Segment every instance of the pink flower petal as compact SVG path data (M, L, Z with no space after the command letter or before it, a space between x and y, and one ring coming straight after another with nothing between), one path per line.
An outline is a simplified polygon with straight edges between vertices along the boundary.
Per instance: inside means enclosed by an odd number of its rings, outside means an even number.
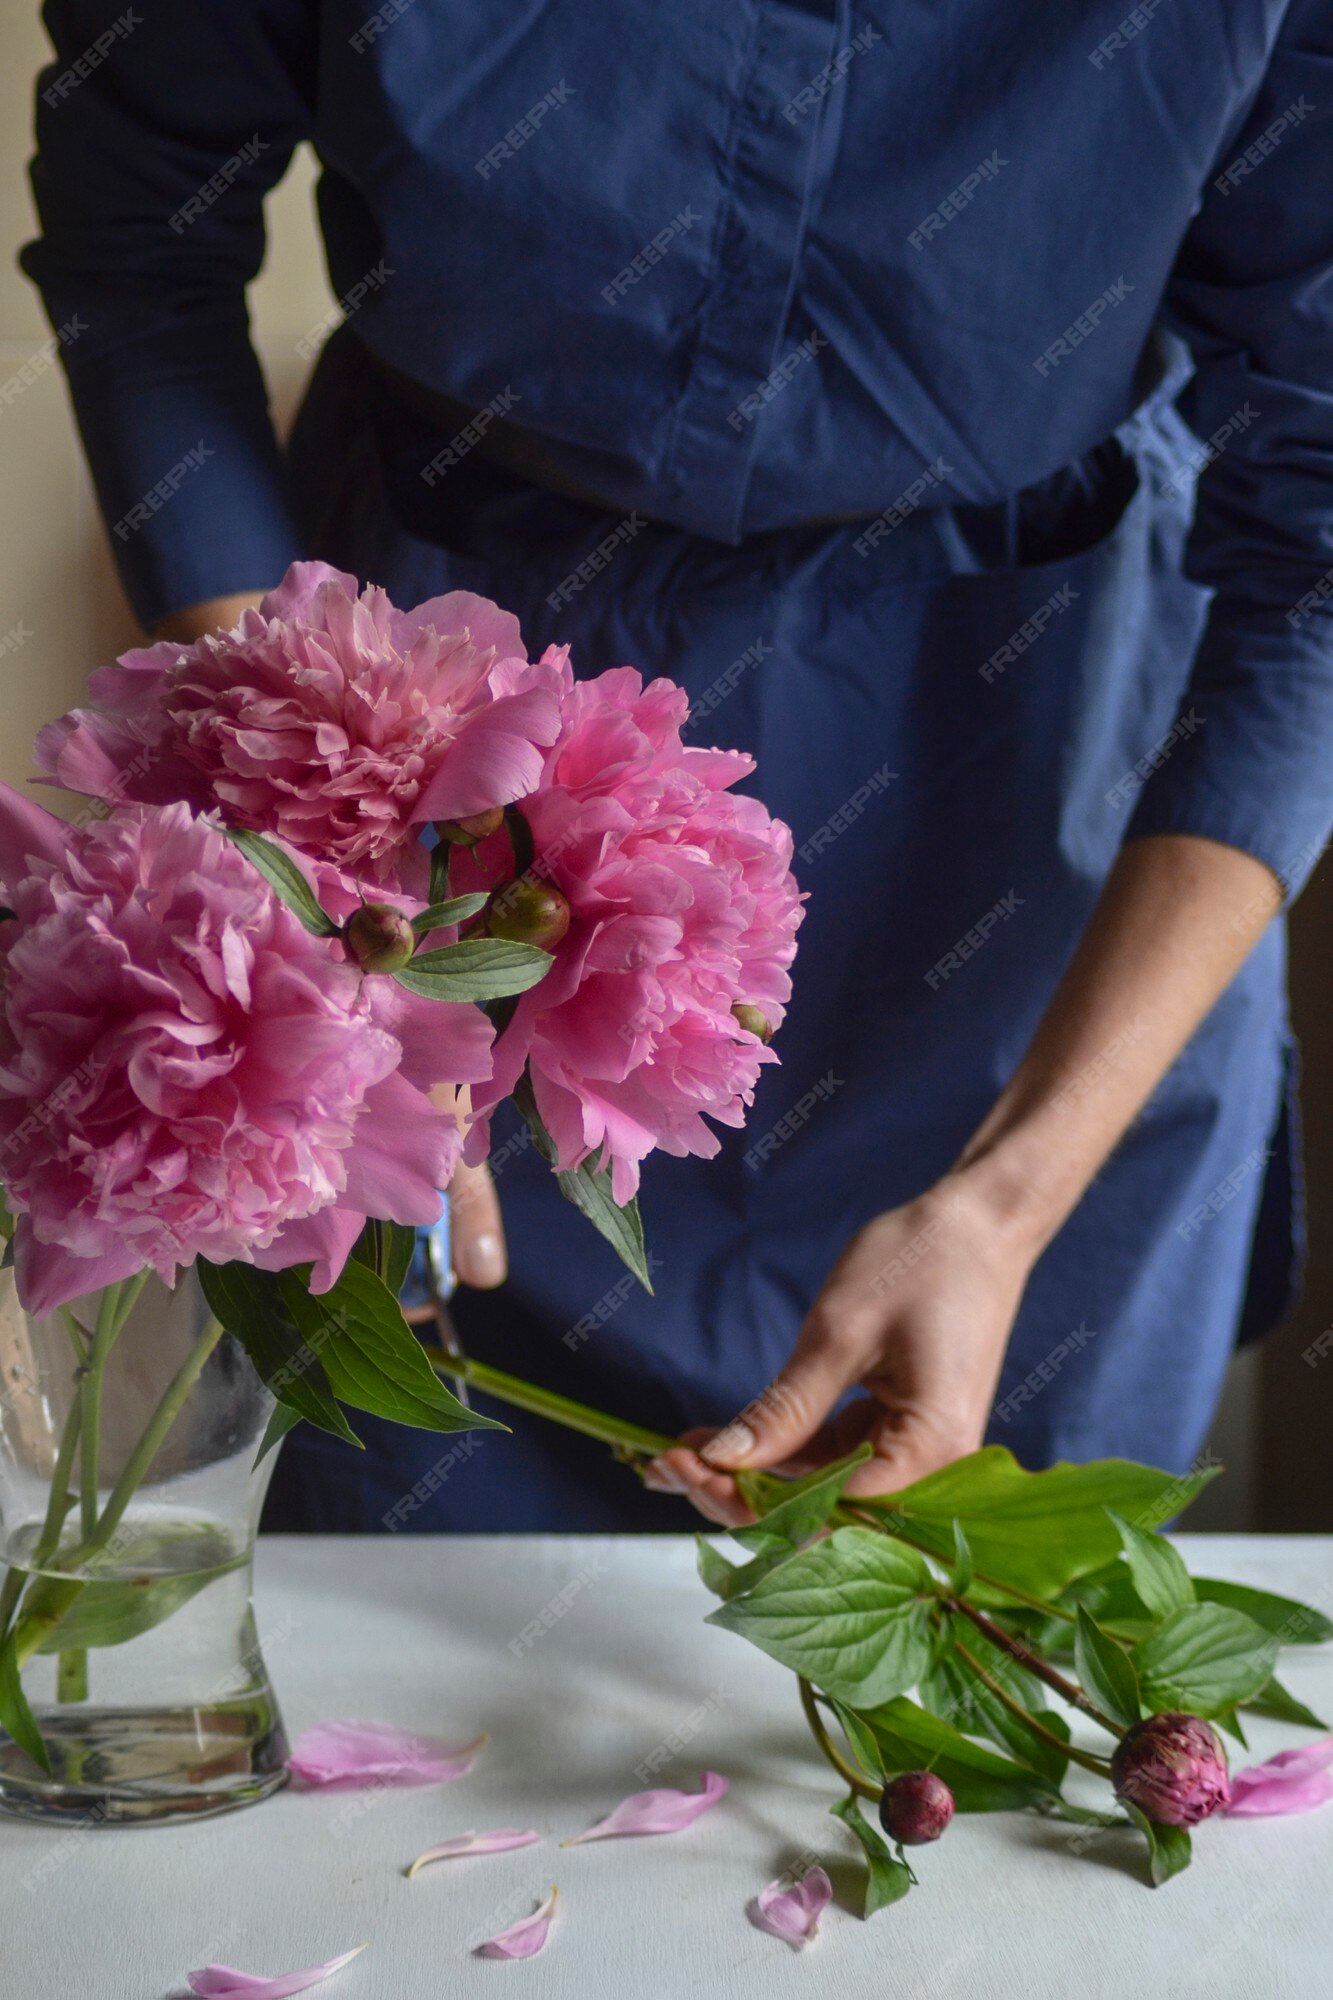
M696 1794L668 1788L646 1790L628 1796L605 1818L580 1835L561 1844L567 1846L605 1838L672 1833L688 1826L727 1793L729 1785L726 1779L713 1772L704 1772L702 1776L702 1790Z
M496 1959L522 1959L532 1957L542 1950L547 1940L557 1901L557 1889L553 1887L549 1897L533 1915L516 1923L477 1947L477 1955Z
M361 1943L339 1956L322 1964L270 1978L258 1977L216 1963L187 1974L190 1990L204 2000L283 2000L317 1985L338 1971L365 1949L367 1944Z
M300 1734L289 1758L290 1770L308 1786L351 1788L373 1784L408 1785L449 1781L466 1774L487 1737L483 1735L464 1745L451 1746L436 1738L417 1735L380 1722L335 1721L311 1726Z
M409 1880L424 1867L440 1860L476 1854L486 1854L510 1850L539 1842L542 1836L535 1831L502 1829L488 1832L471 1831L453 1837L425 1851L415 1859L405 1872Z
M799 1949L815 1938L820 1917L832 1898L831 1883L823 1867L815 1866L791 1886L783 1886L790 1878L779 1878L765 1887L754 1901L753 1914L757 1924Z
M1308 1811L1333 1800L1333 1733L1305 1747L1286 1750L1257 1766L1248 1767L1232 1776L1228 1816L1237 1817L1293 1814Z

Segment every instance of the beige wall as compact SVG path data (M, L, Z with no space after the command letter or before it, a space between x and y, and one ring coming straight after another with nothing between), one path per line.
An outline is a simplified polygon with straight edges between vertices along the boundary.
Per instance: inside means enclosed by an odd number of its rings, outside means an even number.
M37 727L80 699L87 673L139 638L119 588L73 426L62 372L54 365L0 408L0 640L21 625L26 636L18 650L0 652L0 778L18 784L31 772L30 746ZM36 232L25 167L32 151L32 79L49 52L34 0L10 0L0 14L0 381L8 381L23 364L39 359L50 332L37 293L14 262L19 247ZM269 205L269 247L265 267L250 296L256 336L280 418L289 412L308 367L294 350L332 305L313 215L313 160L303 151ZM61 108L77 117L77 94Z

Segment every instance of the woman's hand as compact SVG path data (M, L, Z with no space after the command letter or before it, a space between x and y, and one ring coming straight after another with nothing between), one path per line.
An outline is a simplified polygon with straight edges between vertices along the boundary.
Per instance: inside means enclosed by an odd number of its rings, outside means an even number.
M805 1321L790 1360L776 1379L722 1431L690 1433L686 1443L654 1462L646 1482L658 1490L683 1492L711 1519L727 1526L752 1519L729 1474L743 1467L807 1471L868 1441L875 1455L848 1481L849 1496L894 1491L981 1444L1005 1348L1036 1247L959 1176L947 1178L919 1198L873 1219L848 1244ZM828 1422L833 1405L855 1384L867 1391Z
M455 1169L449 1185L451 1257L455 1276L461 1284L487 1289L501 1285L507 1274L507 1256L498 1197L488 1166L469 1167L460 1163Z

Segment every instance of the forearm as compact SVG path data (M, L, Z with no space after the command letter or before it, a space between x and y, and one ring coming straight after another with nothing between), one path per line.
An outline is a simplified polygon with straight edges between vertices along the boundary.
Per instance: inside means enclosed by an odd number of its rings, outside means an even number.
M1244 961L1259 931L1280 906L1281 890L1271 870L1238 849L1191 836L1165 835L1129 841L1114 867L1082 940L1015 1074L959 1158L954 1171L1036 1255L1059 1229L1152 1091Z

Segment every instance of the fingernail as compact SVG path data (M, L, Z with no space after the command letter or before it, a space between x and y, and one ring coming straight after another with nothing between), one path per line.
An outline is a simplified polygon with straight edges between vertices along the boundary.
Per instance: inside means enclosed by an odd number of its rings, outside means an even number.
M660 1460L653 1460L645 1469L643 1482L655 1491L678 1494L685 1492L684 1484L674 1469L666 1465Z
M470 1239L459 1247L462 1269L459 1274L466 1283L483 1288L499 1285L506 1276L506 1264L503 1248L498 1235L487 1233Z
M727 1425L712 1440L700 1447L699 1455L711 1464L722 1466L732 1460L745 1458L754 1450L756 1443L755 1435L749 1425L738 1418Z

